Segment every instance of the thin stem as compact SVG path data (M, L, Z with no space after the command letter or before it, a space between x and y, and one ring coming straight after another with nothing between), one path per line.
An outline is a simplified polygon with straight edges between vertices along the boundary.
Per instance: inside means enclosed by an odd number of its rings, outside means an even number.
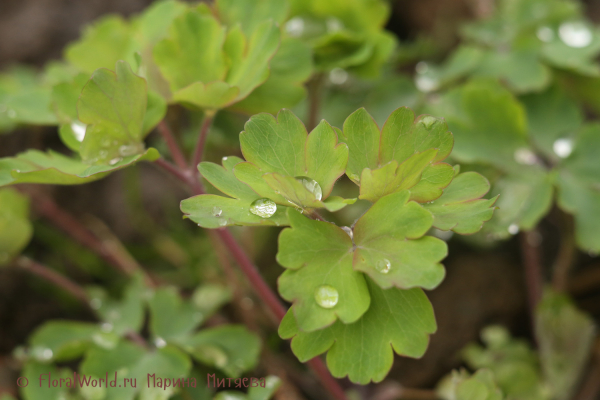
M323 362L321 358L316 357L306 362L316 374L318 378L324 386L335 399L340 400L348 400L343 389L330 373Z
M100 239L84 226L73 216L69 213L61 208L48 197L32 191L27 191L28 194L34 198L34 206L43 216L82 245L94 252L108 263L126 274L131 276L140 270L145 276L145 280L149 285L154 286L154 282L136 262L130 257L122 254L109 244Z
M563 223L560 230L561 241L559 249L553 269L553 277L552 281L553 287L556 291L563 292L567 290L570 272L575 263L577 254L575 241L573 217L564 213L561 214Z
M322 92L322 87L324 78L324 74L318 74L308 83L309 101L309 111L307 124L307 128L310 132L317 126L320 113L320 108Z
M74 282L57 272L25 256L19 256L15 261L15 265L22 269L27 271L59 287L68 292L73 296L89 307L89 298L84 290Z
M525 268L525 277L529 308L532 325L534 320L536 307L541 298L543 286L543 275L541 261L539 233L535 229L531 231L521 232L519 236L521 248L523 264Z
M214 113L209 113L207 112L202 123L201 127L200 132L190 168L192 172L192 175L196 181L198 176L198 171L197 167L201 160L204 152L204 149L209 130L212 123L214 117Z
M154 163L162 168L182 182L187 185L191 185L191 179L190 175L185 172L186 171L179 168L163 158L156 159Z
M181 150L173 133L167 124L163 119L157 126L159 131L166 143L172 156L175 163L180 169L185 170L187 167L187 162L185 156Z

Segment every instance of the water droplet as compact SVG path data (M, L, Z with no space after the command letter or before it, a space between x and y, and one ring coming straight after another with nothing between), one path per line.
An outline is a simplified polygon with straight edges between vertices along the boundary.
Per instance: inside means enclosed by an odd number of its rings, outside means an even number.
M508 232L512 235L516 235L519 231L519 226L516 224L510 224L508 228Z
M225 161L229 158L226 156L222 158L222 161Z
M422 117L419 122L428 130L430 130L433 126L437 120L435 117L429 116L428 115L423 117Z
M141 152L141 146L138 144L133 144L131 145L124 145L120 146L119 150L119 154L123 157L124 157L137 154Z
M327 19L326 24L327 31L330 33L334 32L338 32L344 28L343 22L338 19L334 17L332 17Z
M277 211L277 207L276 203L271 200L267 198L256 199L251 205L250 210L251 213L258 216L262 218L269 218Z
M104 332L109 332L113 330L113 325L110 323L106 322L101 324L101 330Z
M222 214L222 209L219 209L221 208L215 206L212 210L212 215L215 217L220 217Z
M429 70L429 66L426 62L422 61L421 61L417 63L415 67L415 72L416 70L417 74L424 74Z
M296 37L301 36L304 31L305 26L304 21L301 17L297 17L290 19L285 25L285 29L288 34L293 37Z
M515 161L520 164L527 165L531 165L536 164L538 160L536 155L530 150L526 148L520 148L515 151L514 156Z
M353 236L353 233L352 228L351 228L347 226L342 226L341 228L352 240Z
M359 182L360 181L360 177L356 174L354 174L350 173L349 176L350 179L356 182Z
M433 232L434 236L442 240L447 241L455 234L450 230L448 231L443 231L438 229L434 229Z
M380 273L385 274L389 273L389 272L391 268L391 262L387 259L383 259L376 262L375 269Z
M160 348L164 348L167 344L167 343L163 338L159 337L157 337L154 341L155 346L160 349Z
M315 293L315 300L320 307L327 308L332 308L338 303L339 295L337 290L333 287L329 285L323 285L318 287Z
M102 305L102 300L99 298L92 298L90 301L90 307L95 310L99 310Z
M322 198L322 190L318 182L308 177L301 176L295 178L309 191L314 194L316 200L321 200Z
M111 349L115 348L119 341L119 336L114 334L106 333L97 333L92 336L92 341L97 345L105 349Z
M572 152L573 148L573 141L570 139L564 138L560 138L562 139L557 139L553 144L553 150L556 155L561 158L565 158L569 156Z
M581 22L568 22L562 24L559 28L559 37L564 43L570 47L577 48L581 48L586 47L591 44L593 38L591 30L587 27L585 23Z
M551 28L547 26L543 26L538 29L536 33L538 39L544 42L549 42L553 40L554 38L554 32Z
M348 72L341 68L335 68L330 71L329 75L329 79L333 84L337 85L341 85L345 83L348 79L349 75Z
M15 110L11 109L10 108L7 112L7 116L11 119L17 118L16 117L17 115Z
M116 158L114 158L109 161L109 165L114 165L118 163L118 162L122 160L122 158L118 157Z
M31 351L32 356L36 359L40 361L47 361L53 358L53 352L51 349L47 348L38 347L34 347Z
M424 93L428 93L437 90L439 86L439 82L435 79L429 76L421 75L415 76L415 84L418 90Z
M73 121L70 126L72 131L74 134L76 140L80 142L84 140L87 125L82 123L78 121Z

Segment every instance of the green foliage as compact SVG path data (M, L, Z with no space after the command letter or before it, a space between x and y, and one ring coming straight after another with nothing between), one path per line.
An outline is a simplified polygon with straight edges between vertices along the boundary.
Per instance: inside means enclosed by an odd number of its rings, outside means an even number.
M259 386L250 388L247 394L233 391L225 391L217 393L213 400L270 400L281 384L281 380L275 376L268 376L265 380L265 388Z
M0 189L0 266L10 262L14 256L18 255L29 242L33 232L33 228L29 218L29 199L15 190L11 189Z
M444 278L444 269L440 262L447 254L446 244L439 239L425 235L433 226L462 233L474 233L492 216L494 200L479 199L490 189L487 180L473 171L455 177L455 169L442 162L452 151L453 138L443 121L430 116L415 118L411 109L401 108L392 113L381 131L366 110L361 109L347 117L343 132L323 121L308 135L302 123L290 111L282 110L276 118L263 113L252 117L240 135L242 151L247 161L232 157L224 158L223 167L210 163L200 163L199 170L212 185L231 198L208 194L182 201L182 212L201 226L215 228L227 225L291 225L280 234L277 261L287 269L279 278L279 293L293 305L280 327L280 336L293 339L291 348L301 361L305 361L327 351L328 367L336 377L348 376L354 382L382 381L391 367L393 352L412 357L421 357L427 347L428 337L436 328L432 307L420 288L433 289ZM333 184L345 172L360 188L360 196L375 203L350 228L310 219L316 208L337 209L327 205Z
M485 369L481 369L471 376L465 370L453 371L451 376L444 379L438 386L437 391L441 398L448 400L503 400L504 396L495 383L493 373L489 370Z

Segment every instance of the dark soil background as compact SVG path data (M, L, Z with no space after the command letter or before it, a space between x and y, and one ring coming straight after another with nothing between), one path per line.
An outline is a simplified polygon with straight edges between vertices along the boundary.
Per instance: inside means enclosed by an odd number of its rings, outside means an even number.
M457 353L466 343L477 339L482 326L497 323L507 325L516 336L531 337L518 241L517 237L490 250L478 251L453 239L450 246L450 257L446 259L447 277L439 288L427 293L434 304L439 327L424 358L420 360L397 359L389 377L411 387L431 387L444 374L459 364ZM0 69L18 62L41 67L48 60L60 58L63 47L78 36L83 25L109 12L127 15L141 11L152 0L0 0ZM0 271L0 393L14 389L14 376L8 356L15 346L23 344L31 331L46 319L66 317L86 319L90 316L66 303L34 278L18 271ZM409 41L421 35L433 35L442 47L450 49L456 41L456 27L462 21L485 13L490 3L486 0L398 0L393 3L393 13L388 27L404 41ZM69 209L76 215L93 215L101 219L126 243L137 240L137 232L124 209L124 178L121 172L101 181L78 187L47 188L62 207ZM599 319L600 310L600 264L586 255L582 255L572 281L572 291L580 306ZM160 213L165 202L171 202L174 208L178 208L178 199L186 195L172 180L150 166L140 168L143 194L148 210ZM0 136L0 156L12 155L29 147L42 148L57 146L59 142L54 129L23 129L10 135ZM600 1L588 1L586 5L590 19L600 21ZM550 224L541 228L545 239L551 244L558 241L558 231ZM544 260L545 267L550 267L556 246L550 245Z

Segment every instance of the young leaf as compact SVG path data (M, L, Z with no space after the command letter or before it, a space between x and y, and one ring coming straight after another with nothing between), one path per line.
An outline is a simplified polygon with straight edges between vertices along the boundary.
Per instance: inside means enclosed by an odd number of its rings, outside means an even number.
M80 357L92 344L95 337L99 338L100 332L100 327L95 324L72 321L62 321L54 320L48 322L36 329L36 330L29 339L29 343L31 347L31 352L34 357L38 356L41 360L59 362L69 361Z
M431 227L432 215L414 202L408 202L409 193L405 191L385 196L360 218L355 226L352 240L344 230L325 222L311 220L290 209L288 215L292 228L281 231L277 261L287 269L279 279L279 291L283 298L294 303L294 313L300 330L308 332L324 328L338 319L347 324L356 321L369 307L370 301L362 272L367 273L381 288L398 287L403 288L422 287L430 289L438 285L444 277L444 268L439 262L447 253L445 242L432 237L422 237Z
M438 388L436 391L441 398L447 400L504 400L502 392L496 385L493 372L487 369L481 369L471 376L464 370L456 371L452 371L452 375L447 377Z
M10 261L14 256L18 255L29 242L33 233L33 228L29 216L29 201L27 197L12 189L0 189L0 266Z
M436 325L432 307L422 290L417 288L408 290L393 288L384 290L367 278L367 283L371 298L371 305L368 310L358 321L351 324L345 324L339 321L327 328L312 332L302 332L296 324L292 309L286 314L279 328L281 338L292 338L292 350L302 363L318 355L327 351L327 366L334 376L340 378L347 376L354 383L364 384L382 381L392 366L394 352L400 355L417 358L423 355L428 345L429 335L436 331Z
M218 368L231 377L239 377L241 374L254 368L257 364L261 346L259 338L253 333L249 331L243 326L229 325L225 325L203 330L190 337L178 341L179 345L183 348L195 359L202 363Z
M141 154L127 156L112 165L97 165L91 166L76 159L68 157L50 150L46 153L35 150L29 150L14 157L0 159L0 186L22 183L34 183L68 185L82 184L103 178L110 173L129 166L140 161L154 161L160 157L156 149L150 148Z
M481 198L489 191L490 185L487 179L481 175L475 172L467 172L458 175L444 191L441 197L434 201L422 206L431 212L434 217L433 226L441 230L451 230L460 234L471 234L480 230L484 223L492 218L495 209L493 206L499 195L489 200Z
M416 186L414 200L424 202L432 200L440 196L443 188L449 184L453 176L450 165L441 162L450 154L453 144L452 135L443 121L427 115L420 116L416 120L413 111L403 106L394 111L388 118L381 132L372 117L362 108L349 116L344 123L342 140L349 145L350 154L346 173L353 181L361 186L360 198L374 202L388 194L412 188ZM423 175L427 179L419 185Z
M97 70L83 90L79 99L77 107L80 121L87 124L86 133L81 145L80 153L84 162L90 163L114 165L125 157L143 153L144 147L142 140L144 136L143 126L147 105L147 90L145 80L133 73L129 65L122 61L116 63L115 72L105 69Z
M161 339L167 341L184 337L192 332L197 326L203 322L205 317L203 313L198 310L194 303L184 302L174 287L157 289L153 296L149 301L150 317L150 327L152 334Z
M263 225L272 226L287 225L286 207L277 205L273 202L263 198L244 183L237 179L233 172L234 166L244 161L242 159L235 157L224 157L222 167L210 162L202 162L198 167L201 174L218 189L232 198L209 194L192 197L181 202L181 210L190 219L205 228L216 228L231 225L243 225L256 226ZM263 207L257 211L256 207L259 202Z

